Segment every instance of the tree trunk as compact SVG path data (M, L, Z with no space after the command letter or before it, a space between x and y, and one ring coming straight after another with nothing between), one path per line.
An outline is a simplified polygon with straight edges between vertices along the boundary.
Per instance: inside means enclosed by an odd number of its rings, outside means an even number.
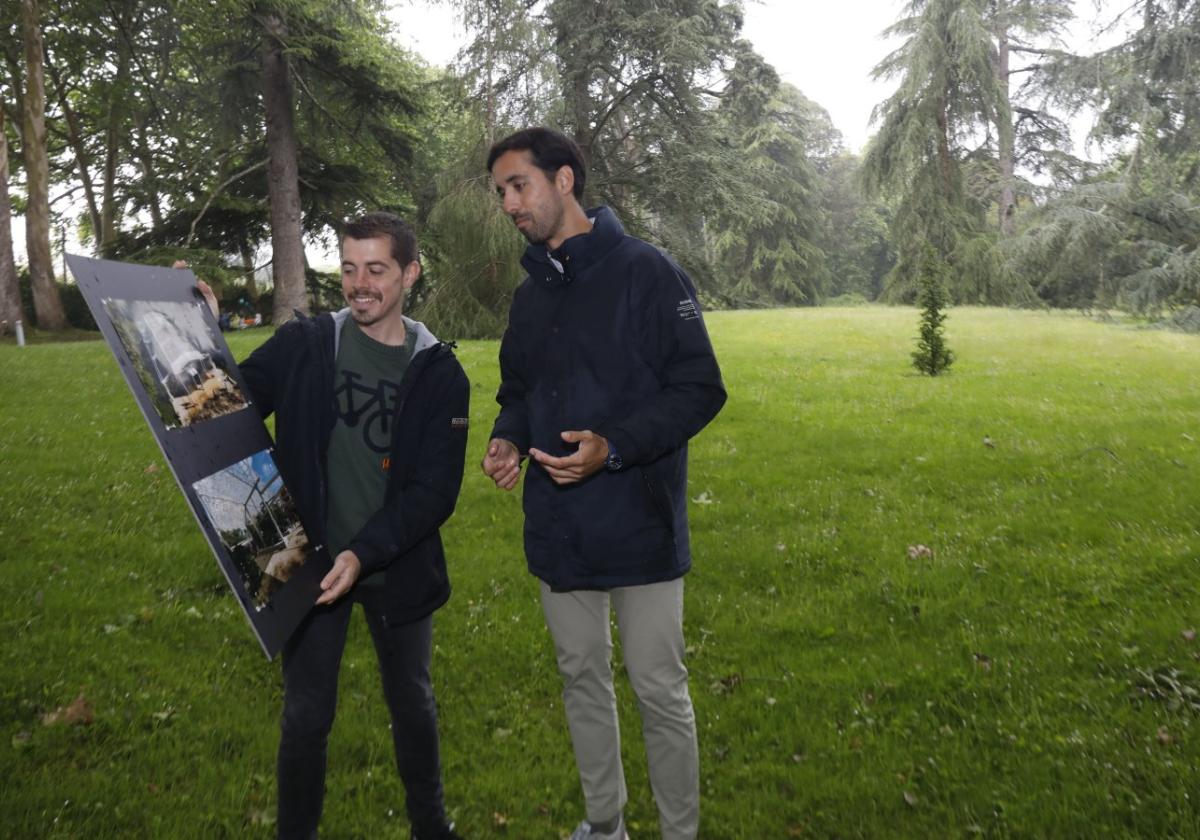
M244 239L239 244L240 253L246 286L247 297L251 303L257 305L258 295L255 276L254 251L249 241Z
M1007 238L1014 234L1016 205L1014 185L1014 152L1015 140L1009 88L1010 66L1010 46L1006 16L1007 0L997 0L997 80L1001 95L1003 107L997 115L999 192L998 203L998 219L1001 236Z
M486 91L486 135L489 148L495 141L496 107L493 73L493 66L495 45L492 37L487 37L484 42L485 56ZM492 5L489 1L486 7L485 28L484 33L492 33Z
M75 155L76 169L83 189L94 236L99 240L101 229L101 218L90 170L90 159L84 147L82 133L77 114L71 106L63 80L53 65L47 64L46 69L54 83L57 99L65 117L67 129L68 141Z
M950 149L950 129L948 113L948 107L944 94L939 100L936 119L938 131L937 140L937 150L944 197L952 203L954 196L954 164Z
M287 26L277 14L267 12L263 17L264 33L262 51L264 99L268 161L268 192L270 208L274 295L273 322L278 326L290 318L294 310L307 314L309 310L305 284L298 171L298 157L293 108L293 84L283 49Z
M0 103L0 334L11 334L15 332L15 321L24 320L24 314L21 305L17 274L15 265L11 226L11 207L8 187L9 177L7 150L7 137L5 129L5 111Z
M106 148L101 215L101 229L97 232L101 255L110 255L118 230L118 207L116 199L116 177L121 154L121 128L124 123L126 87L129 75L129 53L127 47L123 46L118 48L117 69L108 108L108 122L105 142Z
M25 52L26 78L23 142L23 151L27 180L28 204L26 216L26 243L35 309L39 328L45 330L60 330L66 327L66 320L54 278L50 244L50 217L48 191L49 171L46 148L45 101L43 66L43 42L36 0L21 0L21 26Z
M145 119L141 118L134 138L137 148L137 153L143 174L144 201L150 212L152 224L155 230L161 230L164 225L161 206L161 201L158 185L158 177L153 161L153 157L147 141Z

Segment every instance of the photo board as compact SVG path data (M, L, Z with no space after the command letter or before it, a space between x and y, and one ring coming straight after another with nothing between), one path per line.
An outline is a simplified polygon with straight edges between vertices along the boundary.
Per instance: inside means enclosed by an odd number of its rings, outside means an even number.
M69 255L66 259L82 294L248 622L268 658L274 658L320 594L320 581L332 566L325 546L313 544L299 514L277 466L271 437L252 401L252 397L190 270L128 264Z

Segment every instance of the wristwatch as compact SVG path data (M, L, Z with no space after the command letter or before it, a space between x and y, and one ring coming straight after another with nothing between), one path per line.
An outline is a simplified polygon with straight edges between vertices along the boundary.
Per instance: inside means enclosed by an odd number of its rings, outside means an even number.
M608 441L608 454L604 465L607 470L611 472L619 471L623 465L622 458L611 441Z

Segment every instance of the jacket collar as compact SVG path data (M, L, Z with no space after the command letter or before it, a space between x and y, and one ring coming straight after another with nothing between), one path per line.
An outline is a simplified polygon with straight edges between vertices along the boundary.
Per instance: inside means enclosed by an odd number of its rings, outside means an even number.
M608 254L624 238L624 228L609 207L600 206L585 212L593 224L590 231L572 237L564 241L559 248L551 252L544 244L531 244L520 261L531 277L552 283L568 283Z
M414 357L422 351L439 343L438 339L423 323L402 315L406 331L415 332L416 338L413 353ZM341 329L350 313L349 306L332 314L334 329L333 333L334 351L334 358L336 359L340 343Z

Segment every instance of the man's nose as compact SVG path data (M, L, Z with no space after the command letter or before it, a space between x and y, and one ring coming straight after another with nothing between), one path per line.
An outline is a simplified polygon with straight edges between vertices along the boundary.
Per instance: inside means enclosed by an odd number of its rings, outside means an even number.
M516 213L520 208L520 204L517 195L513 192L509 192L504 195L502 202L502 206L505 213L512 215Z

